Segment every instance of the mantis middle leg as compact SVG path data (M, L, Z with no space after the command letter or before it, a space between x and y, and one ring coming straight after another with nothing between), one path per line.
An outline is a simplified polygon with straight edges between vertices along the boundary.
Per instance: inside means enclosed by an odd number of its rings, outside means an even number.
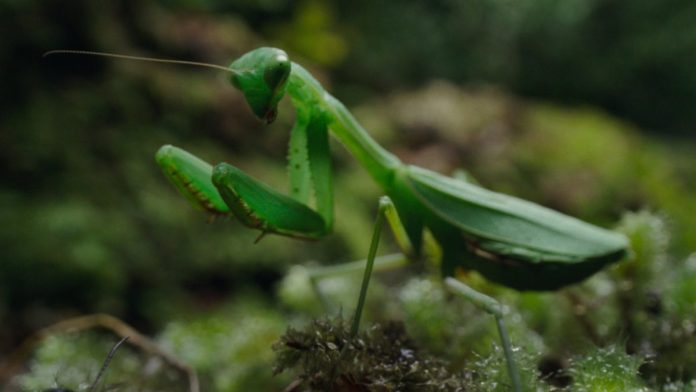
M414 257L414 249L392 201L388 196L382 196L379 201L377 217L373 229L372 239L367 259L334 266L310 268L308 272L311 285L325 309L330 309L329 303L319 286L319 281L326 278L364 271L360 294L354 318L352 331L356 334L365 301L367 288L373 270L387 270L407 265ZM401 253L376 257L376 253L380 238L383 225L386 220L400 249Z

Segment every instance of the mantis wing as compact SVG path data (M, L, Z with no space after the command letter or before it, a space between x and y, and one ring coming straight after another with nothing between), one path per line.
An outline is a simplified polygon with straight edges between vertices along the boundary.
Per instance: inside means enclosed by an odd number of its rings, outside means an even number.
M552 290L581 281L611 262L617 261L625 255L629 243L623 235L606 230L538 205L520 199L490 191L472 184L453 179L417 167L407 167L406 172L407 183L424 209L424 218L443 248L442 273L446 276L453 275L458 266L478 271L488 279L519 290Z
M604 258L616 261L624 255L628 246L628 241L623 235L606 230L533 203L484 189L475 185L452 179L424 169L411 166L407 170L409 184L416 196L430 212L439 219L460 229L464 237L481 249L494 255L502 255L530 263L554 262L559 263L578 263L589 259Z

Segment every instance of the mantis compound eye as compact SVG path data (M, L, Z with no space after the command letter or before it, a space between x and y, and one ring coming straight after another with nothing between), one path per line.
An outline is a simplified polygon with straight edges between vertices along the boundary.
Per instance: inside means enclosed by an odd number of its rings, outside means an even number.
M289 76L291 68L291 64L286 54L284 53L280 53L270 60L264 72L264 80L266 84L271 90L275 90L283 86Z

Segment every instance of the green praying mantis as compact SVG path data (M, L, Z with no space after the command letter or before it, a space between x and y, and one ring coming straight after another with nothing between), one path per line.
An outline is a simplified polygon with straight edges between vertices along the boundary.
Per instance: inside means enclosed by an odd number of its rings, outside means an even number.
M226 162L213 166L180 148L168 145L161 147L155 158L169 180L194 207L215 216L232 216L246 226L260 231L260 237L269 233L301 239L317 240L331 232L333 224L333 200L329 132L350 152L387 195L381 197L367 261L359 267L365 271L351 331L357 332L372 268L394 261L375 257L385 220L393 232L400 249L409 260L417 259L427 246L436 245L441 251L441 272L448 290L463 296L494 316L502 342L513 390L519 391L521 387L508 336L503 324L503 308L495 299L475 291L454 277L459 269L477 271L489 280L519 290L551 290L582 281L608 264L620 260L628 251L628 240L622 235L590 224L533 203L485 189L468 181L448 177L401 161L374 141L341 102L325 91L317 80L301 66L290 61L286 53L279 49L262 47L243 55L228 67L184 61L154 59L80 51L54 51L105 55L134 59L202 65L231 72L231 83L241 91L254 114L268 124L276 118L278 102L287 94L296 108L296 121L291 131L289 145L289 196L277 191Z

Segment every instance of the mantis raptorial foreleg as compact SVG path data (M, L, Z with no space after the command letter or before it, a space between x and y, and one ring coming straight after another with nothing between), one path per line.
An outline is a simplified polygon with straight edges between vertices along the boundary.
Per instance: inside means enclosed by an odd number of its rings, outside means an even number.
M164 145L156 152L155 159L168 179L189 202L194 208L210 213L212 217L230 215L230 209L216 189L212 181L212 175L213 169L211 165L190 153L182 149L169 145Z

